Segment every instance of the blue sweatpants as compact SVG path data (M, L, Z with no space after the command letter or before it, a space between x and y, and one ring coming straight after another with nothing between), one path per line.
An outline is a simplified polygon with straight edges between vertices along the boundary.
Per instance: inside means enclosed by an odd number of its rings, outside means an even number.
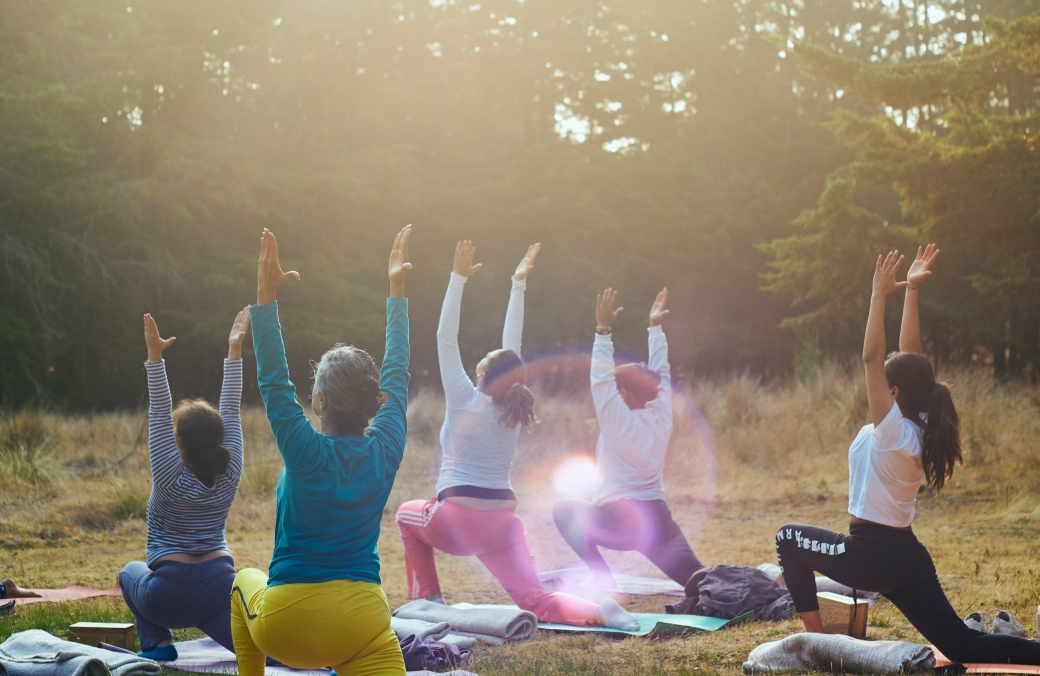
M174 639L171 629L198 628L228 650L234 652L230 620L230 594L236 574L232 557L222 557L195 564L190 564L172 561L160 561L152 571L144 562L136 561L128 563L118 576L119 585L126 603L135 617L142 651L149 651L165 641Z

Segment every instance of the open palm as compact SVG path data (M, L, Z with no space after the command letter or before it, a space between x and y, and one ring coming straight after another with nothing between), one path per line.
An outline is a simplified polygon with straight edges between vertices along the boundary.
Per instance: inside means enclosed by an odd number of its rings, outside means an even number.
M932 274L931 267L940 252L937 248L935 244L929 244L922 250L921 246L918 249L917 256L907 273L907 281L911 287L918 287L920 283Z
M597 327L609 328L623 310L622 306L614 310L614 304L617 297L617 292L611 288L606 288L602 294L597 295L596 312Z
M471 240L465 240L457 243L453 266L453 271L457 274L466 277L470 276L482 267L481 263L473 264L476 250Z
M667 299L668 291L665 287L657 296L650 312L650 326L659 326L664 317L670 312L667 308Z
M148 360L156 362L161 360L163 351L173 344L176 339L175 337L164 339L161 337L155 321L150 314L145 314L143 320L144 336L148 353Z
M262 235L261 244L261 252L258 262L258 304L265 304L275 300L278 287L291 279L300 280L300 275L297 271L283 272L280 265L277 240L272 232L265 228Z
M524 280L528 276L533 269L535 260L540 250L541 244L537 243L529 247L525 256L518 265L512 279L519 281Z

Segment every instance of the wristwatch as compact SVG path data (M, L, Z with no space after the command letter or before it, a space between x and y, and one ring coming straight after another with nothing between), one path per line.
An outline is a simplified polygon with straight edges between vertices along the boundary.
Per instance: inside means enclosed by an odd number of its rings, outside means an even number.
M611 335L612 331L610 327L596 326L596 333L600 335Z

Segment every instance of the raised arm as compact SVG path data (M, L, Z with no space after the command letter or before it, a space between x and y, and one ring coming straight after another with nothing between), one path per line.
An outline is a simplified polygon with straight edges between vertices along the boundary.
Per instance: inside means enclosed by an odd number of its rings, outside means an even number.
M150 314L145 314L143 319L144 335L149 360L145 363L148 381L149 399L149 453L153 484L160 487L170 486L180 474L183 466L176 446L174 425L172 417L172 399L162 354L177 338L161 339L156 323Z
M512 278L512 286L503 331L502 345L503 349L510 350L521 356L521 348L524 319L524 303L527 277L533 269L535 260L540 250L540 243L536 243L528 248L526 255L519 264Z
M385 450L394 460L392 467L396 470L403 455L407 433L408 371L410 357L409 338L408 302L404 295L404 282L407 272L412 267L409 261L409 245L411 226L406 226L396 237L390 258L389 271L391 294L387 301L387 320L385 353L381 369L380 387L387 399L374 418L371 425L373 433L384 436L388 443Z
M922 252L922 247L918 248L917 257L907 272L907 283L905 295L899 340L899 349L903 352L919 353L922 351L918 308L919 290L921 283L932 274L930 269L940 251L933 244L929 244Z
M648 335L648 343L649 351L648 368L658 374L661 379L660 385L662 396L658 395L669 416L671 411L671 401L670 366L668 356L668 343L661 324L663 319L671 312L667 308L668 289L664 288L657 296L650 312Z
M885 257L878 256L875 270L862 356L865 369L868 401L872 421L875 426L879 425L891 410L894 400L885 372L886 343L884 323L886 297L900 288L907 286L908 282L896 282L896 275L905 258L896 251L892 251Z
M247 306L237 314L229 335L229 352L224 364L224 376L219 405L219 414L224 424L225 434L223 444L230 454L229 474L236 479L242 476L244 444L240 411L243 381L243 366L241 356L242 345L249 325L249 310Z
M261 241L261 253L258 265L258 304L249 308L257 367L258 384L270 424L287 469L291 470L315 459L318 448L318 434L311 425L297 399L295 387L290 380L279 320L276 293L278 286L290 279L300 279L297 272L283 273L279 264L277 243L273 234L265 228Z
M469 276L481 268L482 264L472 264L475 252L472 242L467 240L457 243L452 273L443 304L437 331L439 367L447 406L453 408L464 408L473 402L479 393L466 372L462 362L458 339L463 288Z
M597 326L591 358L590 381L593 399L601 432L613 435L620 434L627 425L631 412L619 393L615 379L615 368L611 335L611 326L624 308L614 309L617 292L609 288L597 296L596 314Z

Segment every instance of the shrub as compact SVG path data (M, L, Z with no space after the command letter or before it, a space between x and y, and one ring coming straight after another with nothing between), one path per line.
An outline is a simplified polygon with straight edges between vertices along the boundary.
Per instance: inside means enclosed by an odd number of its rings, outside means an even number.
M6 475L26 483L34 484L47 483L57 477L61 468L60 464L52 455L53 445L43 413L29 409L24 409L16 413L3 415L0 419L0 464Z
M136 518L144 519L147 514L147 507L149 499L149 493L130 480L116 482L114 489L114 499L112 507L112 516L118 520L124 520Z

